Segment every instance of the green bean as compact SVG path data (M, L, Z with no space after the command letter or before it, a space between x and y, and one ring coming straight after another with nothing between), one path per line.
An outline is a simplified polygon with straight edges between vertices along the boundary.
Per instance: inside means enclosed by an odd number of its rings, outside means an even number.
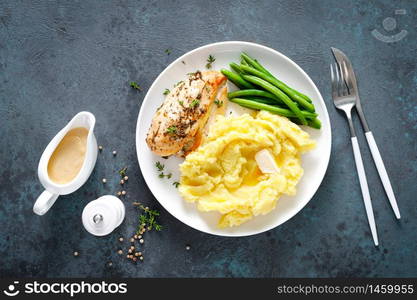
M232 69L237 73L240 75L243 73L239 65L235 63L233 63L233 62L229 64Z
M279 107L280 107L276 101L272 99L268 98L258 97L244 97L243 99L257 102L265 104L273 105Z
M312 127L316 129L320 129L321 127L321 121L317 118L315 118L311 120L308 120L308 126Z
M241 55L242 58L246 63L247 64L251 65L252 67L264 73L273 77L291 90L300 97L309 102L312 103L312 101L309 97L294 89L288 86L284 83L280 81L274 76L265 68L255 59L252 58L247 54L243 52Z
M276 102L281 104L285 104L282 100L278 98L274 95L266 91L253 89L248 89L244 90L239 90L232 92L228 93L228 98L236 98L250 96L254 96L267 98L275 100Z
M303 125L307 125L307 122L301 111L297 105L283 92L275 86L268 82L260 78L250 75L243 75L243 78L251 83L255 84L261 87L270 92L276 96L284 102L288 107L296 116L300 120Z
M287 86L272 76L270 76L254 68L247 66L243 66L242 64L241 69L245 72L251 74L269 82L278 88L282 91L294 101L296 101L300 106L304 107L307 111L314 112L315 110L314 105L310 103L303 98L296 94Z
M316 129L320 129L321 127L321 121L317 118L312 118L314 119L309 119L307 120L308 126ZM298 119L294 118L290 118L291 121L297 124L301 125L300 121Z
M251 89L255 87L250 83L243 79L240 75L230 71L226 69L221 69L221 72L231 81L237 86L241 88L247 88Z
M240 63L243 65L248 65L248 64L242 57Z
M287 117L291 118L295 118L298 122L299 120L295 113L288 109L272 105L261 103L254 101L246 99L238 98L231 98L230 101L238 104L245 107L257 110L263 110L267 111ZM301 111L301 115L302 114L304 118L312 119L316 119L317 114L305 111Z
M243 52L242 51L241 56L247 63L248 64L259 71L264 73L270 76L274 76L271 73L258 62L254 59L252 58L247 54Z
M291 90L296 94L304 99L310 103L312 103L312 100L306 95L292 88L287 85L287 87ZM284 84L286 83L281 82Z

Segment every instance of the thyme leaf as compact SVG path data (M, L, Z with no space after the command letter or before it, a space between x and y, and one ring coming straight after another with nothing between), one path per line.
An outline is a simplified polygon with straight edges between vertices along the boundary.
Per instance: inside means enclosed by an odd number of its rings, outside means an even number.
M195 108L193 107L199 106L200 102L200 100L196 99L194 99L190 104L189 106Z
M173 135L177 133L177 127L173 125L173 126L168 127L166 132L169 134Z
M207 61L206 68L209 69L212 67L212 63L214 63L216 59L213 57L215 56L209 55Z
M164 167L163 163L162 165L158 160L155 164L155 165L158 170L159 171L163 171Z
M126 176L127 167L122 168L119 172L118 172L122 178Z
M217 99L213 102L219 107L221 107L223 105L223 101L221 101L218 99Z
M131 87L137 90L141 91L142 89L141 88L136 82L132 81L131 80L130 85Z

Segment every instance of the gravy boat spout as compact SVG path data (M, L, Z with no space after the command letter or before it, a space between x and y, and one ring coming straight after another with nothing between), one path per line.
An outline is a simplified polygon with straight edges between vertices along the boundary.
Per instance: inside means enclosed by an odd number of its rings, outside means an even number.
M38 176L40 181L46 190L39 196L34 205L33 209L34 213L41 215L45 214L52 206L60 195L70 194L80 188L88 179L95 165L97 158L97 142L94 134L95 118L93 114L89 112L83 111L74 116L70 122L52 139L45 149L40 159L38 167ZM71 181L61 184L52 180L48 171L48 165L54 152L60 144L60 143L70 130L81 127L89 130L86 139L86 146L84 158L81 167L76 175Z

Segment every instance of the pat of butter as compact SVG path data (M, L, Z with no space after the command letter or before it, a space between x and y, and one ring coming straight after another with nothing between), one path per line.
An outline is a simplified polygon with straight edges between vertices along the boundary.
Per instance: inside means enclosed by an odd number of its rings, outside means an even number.
M274 158L268 149L263 149L256 153L255 158L256 161L258 166L262 173L275 173L280 171L280 170L276 163Z

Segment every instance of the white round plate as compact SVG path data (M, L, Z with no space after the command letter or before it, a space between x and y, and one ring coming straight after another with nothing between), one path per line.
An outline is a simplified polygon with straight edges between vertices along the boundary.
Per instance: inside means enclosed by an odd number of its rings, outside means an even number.
M263 232L272 229L285 222L298 213L311 199L321 183L326 171L330 157L331 143L331 128L328 114L325 104L319 91L311 79L300 67L287 57L277 51L267 47L252 43L235 41L210 44L193 50L183 55L168 66L156 79L145 96L139 114L136 131L136 145L139 164L144 178L150 190L164 208L179 220L193 228L211 234L223 236L247 236ZM292 87L309 96L313 101L322 124L321 131L307 127L303 128L317 141L317 147L312 151L302 156L302 165L305 172L297 187L297 194L293 196L283 196L278 200L276 208L268 214L263 216L258 216L240 226L226 229L221 229L216 226L221 214L215 212L199 212L195 204L185 202L172 183L180 179L179 165L183 160L176 157L165 159L153 154L146 145L145 138L155 111L164 101L163 93L166 88L171 89L175 83L186 78L188 73L206 69L207 57L212 54L216 59L212 66L215 71L224 68L230 69L229 62L240 62L239 56L242 51L246 52L253 57L258 59L268 70L278 78ZM159 178L155 164L158 160L165 165L164 173L172 173L172 179ZM234 116L246 110L230 102L228 108ZM235 89L233 85L228 82L228 88Z

